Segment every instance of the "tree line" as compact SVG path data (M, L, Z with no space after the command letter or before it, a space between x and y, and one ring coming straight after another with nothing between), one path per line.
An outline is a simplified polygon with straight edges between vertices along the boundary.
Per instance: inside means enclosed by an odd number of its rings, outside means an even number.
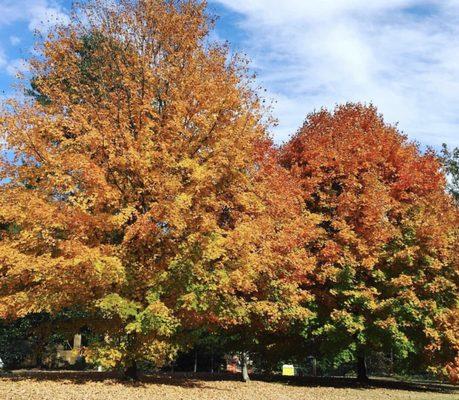
M359 379L366 379L365 358L372 351L387 351L438 373L457 373L459 344L459 239L457 198L458 153L445 148L440 156L431 150L422 151L394 126L386 123L373 105L345 104L311 113L297 132L282 146L274 146L268 132L275 122L256 91L248 60L231 52L228 45L213 42L209 35L215 22L201 0L90 0L75 7L70 23L59 27L39 42L36 56L30 60L32 78L18 89L25 94L5 101L0 114L0 136L4 146L0 166L0 316L5 324L32 315L57 315L78 310L75 322L94 333L85 358L107 368L121 368L134 378L140 360L161 367L179 353L208 337L230 338L228 346L246 356L261 346L281 353L292 347L335 363L354 362Z

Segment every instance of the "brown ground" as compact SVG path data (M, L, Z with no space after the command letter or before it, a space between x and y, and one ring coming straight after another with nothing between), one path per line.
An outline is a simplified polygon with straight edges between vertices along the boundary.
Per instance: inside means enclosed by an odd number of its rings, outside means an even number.
M459 399L459 390L448 385L403 384L391 381L373 381L368 387L360 387L352 381L339 379L315 380L302 380L278 382L254 381L247 384L236 381L223 376L210 376L192 377L161 375L144 377L139 383L131 384L121 382L108 374L81 372L17 372L12 375L0 377L0 400L129 400L178 400L182 399L191 400L340 400L451 400Z

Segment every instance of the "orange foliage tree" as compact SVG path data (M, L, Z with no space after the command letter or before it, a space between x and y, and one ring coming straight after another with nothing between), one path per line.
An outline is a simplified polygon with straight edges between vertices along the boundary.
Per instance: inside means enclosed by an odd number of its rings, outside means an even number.
M340 361L356 360L360 379L366 379L365 356L369 350L390 351L401 357L424 353L424 361L432 363L441 354L444 359L453 358L459 332L441 328L447 315L457 314L459 276L457 255L458 231L458 212L445 188L445 179L434 153L421 154L417 146L410 143L396 128L385 123L374 107L357 104L347 104L336 108L334 112L320 111L309 116L301 129L282 149L282 162L301 183L304 201L311 212L320 215L321 235L311 250L318 259L310 277L312 285L307 287L315 295L316 323L305 329L310 336L322 339L322 353L331 354Z
M70 25L60 27L41 44L38 57L31 60L32 94L23 101L9 100L0 115L1 140L13 158L3 157L0 167L0 223L7 228L0 232L0 317L13 318L41 311L52 313L71 307L83 307L96 314L104 338L87 352L89 357L108 367L123 366L134 376L137 359L147 359L160 366L176 353L183 331L204 325L253 330L283 324L287 318L308 319L308 295L300 286L299 270L304 267L306 249L299 249L295 241L307 241L309 218L304 218L301 198L293 185L283 183L287 176L276 164L267 134L259 99L253 92L245 61L237 57L229 58L227 48L208 41L212 20L206 16L205 3L197 1L129 0L110 2L94 0L75 10Z

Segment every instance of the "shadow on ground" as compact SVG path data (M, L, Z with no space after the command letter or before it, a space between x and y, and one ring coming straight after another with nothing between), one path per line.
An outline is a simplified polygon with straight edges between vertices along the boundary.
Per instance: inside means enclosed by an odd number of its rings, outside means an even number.
M122 384L137 387L141 387L152 384L178 386L188 388L207 388L211 382L220 381L240 381L238 374L220 373L165 373L143 374L138 381L131 382L122 380L121 375L115 372L75 371L61 371L21 370L6 374L0 375L1 380L19 381L23 380L42 381L58 381L71 384L84 384L88 382L104 382L108 384ZM374 378L363 384L352 378L330 377L285 377L277 375L259 375L253 374L252 380L257 381L277 383L294 386L323 387L365 389L387 389L420 392L427 392L459 394L459 387L442 383L430 382L405 382L387 378Z

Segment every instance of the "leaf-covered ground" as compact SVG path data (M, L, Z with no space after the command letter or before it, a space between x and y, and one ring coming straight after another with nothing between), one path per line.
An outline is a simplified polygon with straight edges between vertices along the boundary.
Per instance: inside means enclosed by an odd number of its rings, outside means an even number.
M285 382L270 382L254 381L247 384L233 380L221 379L175 377L163 375L143 378L141 382L133 384L124 383L105 374L85 373L57 373L29 372L0 377L0 400L106 400L148 400L234 400L272 400L364 400L368 399L375 400L450 400L459 399L459 391L448 385L433 385L429 386L396 384L392 382L385 384L380 382L373 387L359 387L347 385L345 381L326 381L297 384Z

